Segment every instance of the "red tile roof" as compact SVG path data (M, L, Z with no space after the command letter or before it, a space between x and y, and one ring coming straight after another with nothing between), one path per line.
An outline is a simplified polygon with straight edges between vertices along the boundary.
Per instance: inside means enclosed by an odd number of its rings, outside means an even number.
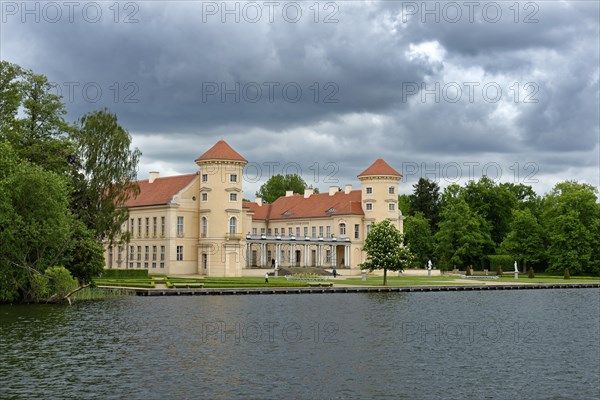
M155 179L152 184L147 180L138 181L140 192L137 197L129 199L125 205L128 207L136 207L165 204L173 198L178 193L194 180L197 175L196 173L190 174L159 178Z
M327 217L339 215L364 215L361 203L361 190L354 190L347 194L340 190L330 197L329 193L314 194L307 198L302 195L297 194L288 197L284 196L281 197L271 204L264 204L259 207L257 203L247 202L243 204L256 213L251 217L255 220L280 220L323 217Z
M206 160L231 160L247 162L247 160L245 159L223 140L219 140L216 144L203 154L195 160L196 162Z
M401 175L381 158L379 158L369 167L360 174L359 173L358 177L364 176L383 175L387 175L396 176L400 177Z

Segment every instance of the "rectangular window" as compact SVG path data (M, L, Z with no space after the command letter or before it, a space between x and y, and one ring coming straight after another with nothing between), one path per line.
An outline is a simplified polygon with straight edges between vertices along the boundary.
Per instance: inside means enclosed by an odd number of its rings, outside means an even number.
M165 263L164 262L160 262L159 266L160 266L161 269L164 269L165 265Z
M323 229L323 226L319 226L319 237L323 237L323 231L324 233Z
M165 216L161 217L161 237L164 237L165 235L165 217L163 217Z
M268 228L267 231L267 235L270 236L272 235L272 231L271 228Z
M327 263L331 263L331 257L332 253L330 249L326 250L326 261Z
M372 209L372 203L366 203L366 209L367 211L371 211Z
M232 183L236 183L237 181L237 174L231 174L230 177L230 182Z
M161 246L160 253L160 260L163 261L165 260L165 246Z
M130 262L129 264L129 268L132 269L133 269L133 262Z
M373 192L372 187L367 187L366 190L366 194L372 194Z
M144 262L144 268L147 269L148 269L148 262Z
M208 174L202 174L202 182L208 182Z
M184 217L182 216L178 216L177 219L177 236L179 237L183 237L184 229Z
M253 228L252 229L252 235L256 235L255 236L257 235L257 228L255 227Z
M153 217L153 237L156 237L157 235L157 217Z
M108 248L108 267L111 268L112 268L113 264L113 248L112 246Z
M150 223L150 219L151 218L147 217L145 219L145 237L148 238L149 236Z
M296 237L300 237L300 227L296 227Z
M152 268L155 269L156 267L156 262L152 262Z
M278 236L279 234L279 228L274 228L275 236Z
M118 246L117 264L117 267L120 268L122 263L122 256L123 248L122 246Z
M316 226L313 226L312 229L312 236L313 238L316 237Z
M152 261L156 261L157 257L157 246L152 246Z
M389 206L389 211L394 211L395 209L395 204L393 203L391 203L387 206Z
M371 225L367 225L366 227L367 235L370 233L371 229Z
M138 218L138 238L141 238L142 236L142 219L140 218Z
M145 258L143 258L147 261L149 258L149 246L145 246ZM146 267L147 269L147 266Z
M206 193L202 193L202 201L208 201L208 194Z
M237 193L230 193L229 198L230 201L237 201Z
M393 194L395 193L395 189L392 185L390 188L389 186L389 194Z
M142 248L141 246L137 246L137 260L140 261L141 261L142 257Z
M355 224L354 227L354 237L355 239L359 239L359 232L360 226L359 224Z
M304 227L304 236L307 237L308 235L308 227Z
M134 259L135 253L135 249L133 245L130 246L129 260L132 261Z
M286 251L282 250L280 252L280 257L281 261L285 260L285 252Z
M342 236L346 235L346 225L343 223L339 225L340 231L340 236Z
M133 237L134 234L134 220L132 217L130 220L130 232Z
M290 237L293 236L293 229L294 228L290 227L288 229L288 234Z
M178 261L182 261L183 259L183 246L177 246L176 251L177 262Z
M141 268L141 262L138 261L137 263L137 267L138 269Z
M266 228L261 228L261 235L265 235L266 233Z
M328 226L326 228L326 235L327 237L331 237L331 228L332 227Z

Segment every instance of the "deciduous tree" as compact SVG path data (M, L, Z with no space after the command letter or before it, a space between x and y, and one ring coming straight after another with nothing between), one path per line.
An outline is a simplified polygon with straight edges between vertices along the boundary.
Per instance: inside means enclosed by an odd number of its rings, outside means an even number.
M367 269L371 271L378 269L383 269L384 273L383 285L387 285L387 271L401 271L414 263L414 256L408 248L403 246L403 236L398 229L387 220L373 224L372 228L365 241L364 250L367 254L367 260L359 266L363 269Z

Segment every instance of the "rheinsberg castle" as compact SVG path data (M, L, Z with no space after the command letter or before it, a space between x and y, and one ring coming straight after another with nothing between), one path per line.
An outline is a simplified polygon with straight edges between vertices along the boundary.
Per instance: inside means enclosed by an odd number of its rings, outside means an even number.
M248 162L222 139L211 148L195 160L199 168L197 173L161 178L158 172L151 172L148 180L139 181L140 194L128 201L129 220L125 229L129 229L131 240L127 245L105 247L106 268L147 269L150 274L224 276L257 276L274 267L316 266L326 268L351 269L348 273L359 273L359 265L367 256L362 247L373 223L388 219L402 232L403 217L398 207L398 184L402 176L381 158L359 174L360 189L332 186L327 193L314 194L312 188L300 193L288 192L271 204L263 203L259 197L253 203L242 200L243 169Z

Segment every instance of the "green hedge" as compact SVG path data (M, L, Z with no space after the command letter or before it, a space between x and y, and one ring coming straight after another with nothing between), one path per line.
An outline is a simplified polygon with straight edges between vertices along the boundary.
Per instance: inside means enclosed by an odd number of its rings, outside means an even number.
M104 269L102 274L102 278L107 279L113 279L134 278L148 278L148 271L145 269Z
M489 255L485 257L490 261L490 271L497 271L499 266L503 271L512 271L514 263L514 258L509 255Z

